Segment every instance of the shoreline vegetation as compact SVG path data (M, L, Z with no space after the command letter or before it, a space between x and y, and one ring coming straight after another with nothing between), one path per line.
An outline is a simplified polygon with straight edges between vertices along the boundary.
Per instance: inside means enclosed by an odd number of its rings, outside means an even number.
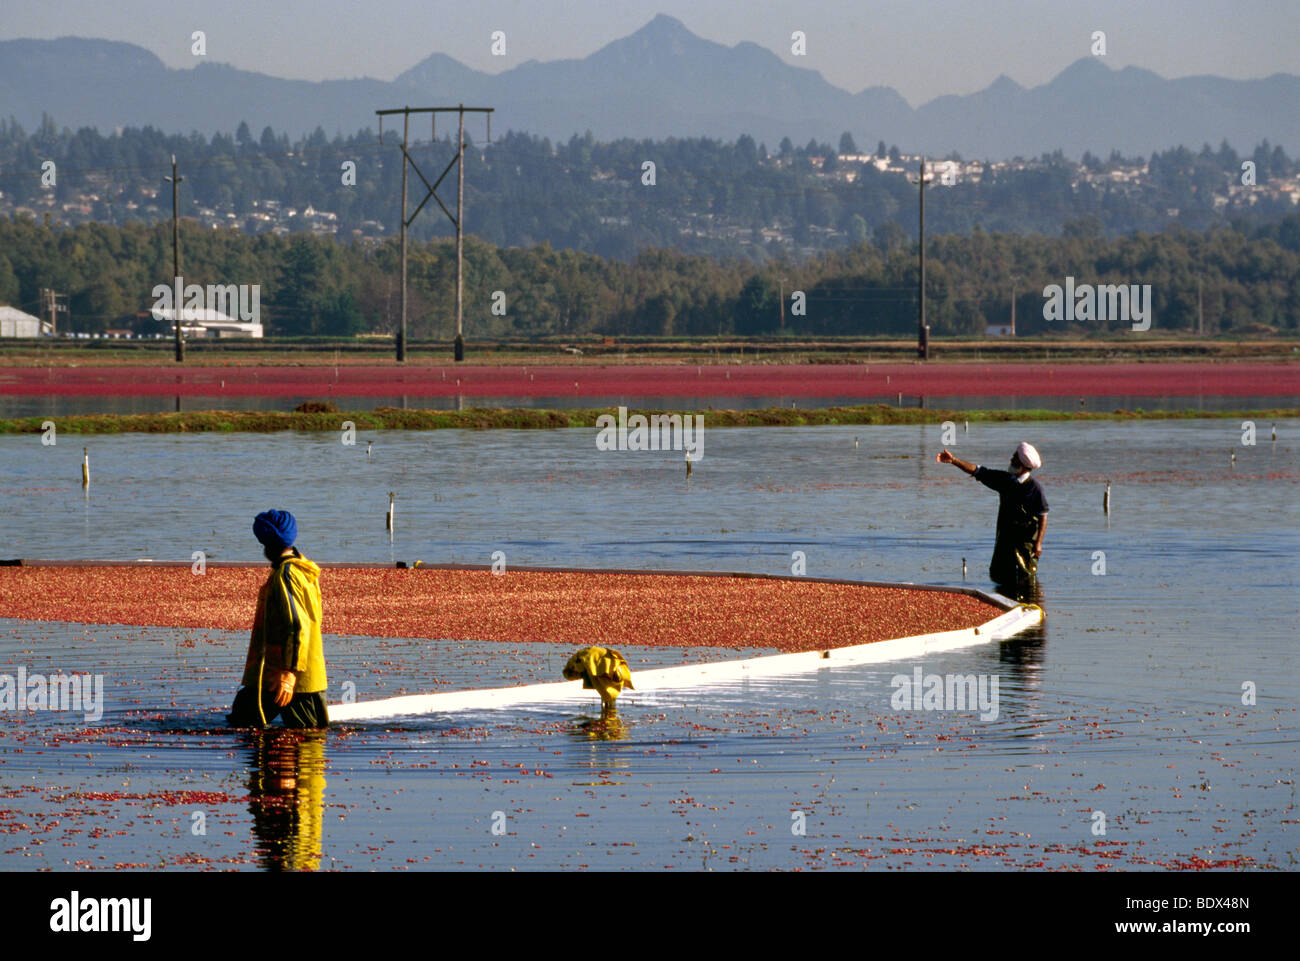
M213 433L301 431L306 432L341 431L349 421L356 430L511 429L596 428L599 416L617 413L612 407L564 410L475 408L455 411L382 407L369 411L339 411L329 402L303 404L295 411L198 411L134 414L105 414L0 418L0 434L42 433L51 420L65 434L172 433ZM1141 409L1102 411L1000 410L964 410L868 405L860 406L800 409L772 408L741 410L710 409L693 411L629 408L633 414L700 415L709 427L801 426L854 426L940 424L946 421L960 422L1077 421L1117 421L1210 418L1272 421L1300 417L1300 409L1278 408L1232 411L1146 411Z

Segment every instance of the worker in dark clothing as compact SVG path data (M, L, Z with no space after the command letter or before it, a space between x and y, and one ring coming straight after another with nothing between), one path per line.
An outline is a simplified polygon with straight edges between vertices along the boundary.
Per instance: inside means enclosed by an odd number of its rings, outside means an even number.
M258 514L252 529L273 569L260 590L242 683L226 721L234 727L262 727L282 713L286 728L324 728L329 724L325 698L327 680L321 632L322 604L319 580L321 568L295 549L297 526L292 513L274 510Z
M1048 510L1048 504L1040 484L1030 473L1042 465L1041 457L1031 444L1021 443L1011 457L1008 472L975 465L957 458L945 449L936 458L939 463L951 463L1000 495L1000 506L997 518L995 546L989 572L991 579L998 585L1019 594L1031 588L1036 578L1038 559L1041 555Z

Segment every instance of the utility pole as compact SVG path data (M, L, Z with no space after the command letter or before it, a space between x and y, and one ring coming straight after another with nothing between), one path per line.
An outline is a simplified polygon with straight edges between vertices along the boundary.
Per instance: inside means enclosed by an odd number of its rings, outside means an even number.
M929 360L929 329L926 323L925 302L925 243L924 220L924 198L927 179L925 173L925 159L923 155L920 160L919 177L911 182L919 184L919 234L920 238L919 249L919 301L918 324L918 358L924 360Z
M464 195L464 115L467 111L487 114L487 141L490 142L490 116L495 108L467 107L461 104L455 107L397 108L378 111L380 143L383 143L383 119L384 115L403 114L404 132L401 146L403 158L401 210L401 270L400 325L396 340L396 360L403 363L406 359L407 305L407 229L431 196L456 228L456 256L457 260L455 361L462 361L464 357L463 324L463 217ZM431 134L436 140L436 115L440 112L458 112L458 142L456 155L432 185L409 154L409 118L412 113L431 113ZM457 169L457 207L454 217L435 192L454 165ZM427 192L411 215L407 218L407 173L408 163L425 185Z
M178 184L185 178L178 176L176 159L174 153L171 157L172 176L164 178L165 182L170 182L172 186L173 218L173 273L174 301L175 361L184 362L184 343L181 330L181 297L183 293L179 263L178 204Z
M401 183L401 215L400 238L401 274L400 301L400 326L396 339L396 360L401 363L406 361L407 306L407 222L406 218L407 200L407 166L406 155L409 132L409 112L404 117L403 161Z
M1014 337L1016 334L1015 320L1016 314L1016 285L1019 277L1012 277L1012 284L1010 333Z
M925 301L925 244L924 221L925 171L924 155L922 157L919 172L919 301L918 354L920 359L924 360L928 359L928 329L926 324Z
M785 277L779 278L779 328L782 333L784 332L784 287Z
M459 362L463 361L464 355L463 328L463 204L464 182L464 113L463 104L459 112L457 169L457 196L456 243L457 271L456 276L456 334L454 346L454 361Z
M1203 294L1203 278L1198 276L1198 321L1197 330L1199 336L1204 336Z
M67 304L68 294L58 294L53 288L40 288L40 312L43 317L48 315L52 337L57 337L57 315L61 312L65 314L69 313ZM65 303L59 303L61 299Z

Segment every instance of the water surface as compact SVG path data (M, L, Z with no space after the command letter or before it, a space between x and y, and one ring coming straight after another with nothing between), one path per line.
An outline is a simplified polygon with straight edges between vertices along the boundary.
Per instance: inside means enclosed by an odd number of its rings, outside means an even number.
M1022 438L1039 446L1051 512L1041 570L1047 626L1024 638L934 657L629 699L616 721L601 723L598 709L517 709L360 724L314 736L225 731L216 723L234 691L247 637L234 632L0 621L0 671L103 673L106 707L98 722L61 712L0 712L0 868L104 869L118 864L179 869L503 867L708 868L1292 867L1296 853L1297 680L1294 650L1300 558L1300 421L1258 425L1258 444L1242 447L1241 424L1219 420L971 426L951 447L961 457L1000 466ZM251 515L271 505L295 511L303 549L316 560L488 562L498 550L513 564L789 572L792 552L803 551L809 575L986 587L996 497L952 468L935 465L939 427L712 429L689 483L678 453L597 452L594 431L363 432L356 447L322 434L91 437L92 488L80 490L81 441L66 435L44 449L36 437L0 437L2 556L117 558L258 560ZM358 697L554 679L568 651L457 640L327 638L333 699L351 682ZM922 671L997 677L999 712L894 710L892 677ZM636 666L680 663L678 649L629 649ZM382 522L389 490L397 493L397 528L391 540ZM1105 481L1112 481L1112 513L1100 510ZM1257 703L1243 704L1243 685L1255 685Z

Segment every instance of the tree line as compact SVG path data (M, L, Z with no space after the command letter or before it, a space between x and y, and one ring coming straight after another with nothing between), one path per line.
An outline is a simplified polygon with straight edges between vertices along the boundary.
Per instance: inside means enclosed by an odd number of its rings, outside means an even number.
M917 244L889 232L867 242L804 259L775 258L758 265L740 258L718 259L665 248L645 249L626 260L543 244L506 248L471 235L465 242L465 322L467 338L605 335L679 336L746 335L881 335L914 331L917 313ZM1179 228L1111 239L1095 218L1070 221L1060 236L973 232L927 237L927 318L936 335L976 334L1009 318L1014 291L1017 332L1123 330L1124 321L1048 322L1043 318L1044 288L1073 276L1078 284L1150 284L1156 330L1194 330L1201 310L1208 333L1300 329L1300 215L1292 214L1274 223L1229 225L1198 233ZM269 336L335 336L393 332L398 319L400 263L397 241L344 243L314 234L251 234L181 224L181 272L187 284L259 284L262 319ZM147 314L154 286L171 282L171 225L51 224L24 217L0 218L0 301L36 313L43 286L70 294L70 329L92 331L131 326L145 333L159 328ZM450 339L454 330L455 243L436 239L410 244L408 324L413 339Z

